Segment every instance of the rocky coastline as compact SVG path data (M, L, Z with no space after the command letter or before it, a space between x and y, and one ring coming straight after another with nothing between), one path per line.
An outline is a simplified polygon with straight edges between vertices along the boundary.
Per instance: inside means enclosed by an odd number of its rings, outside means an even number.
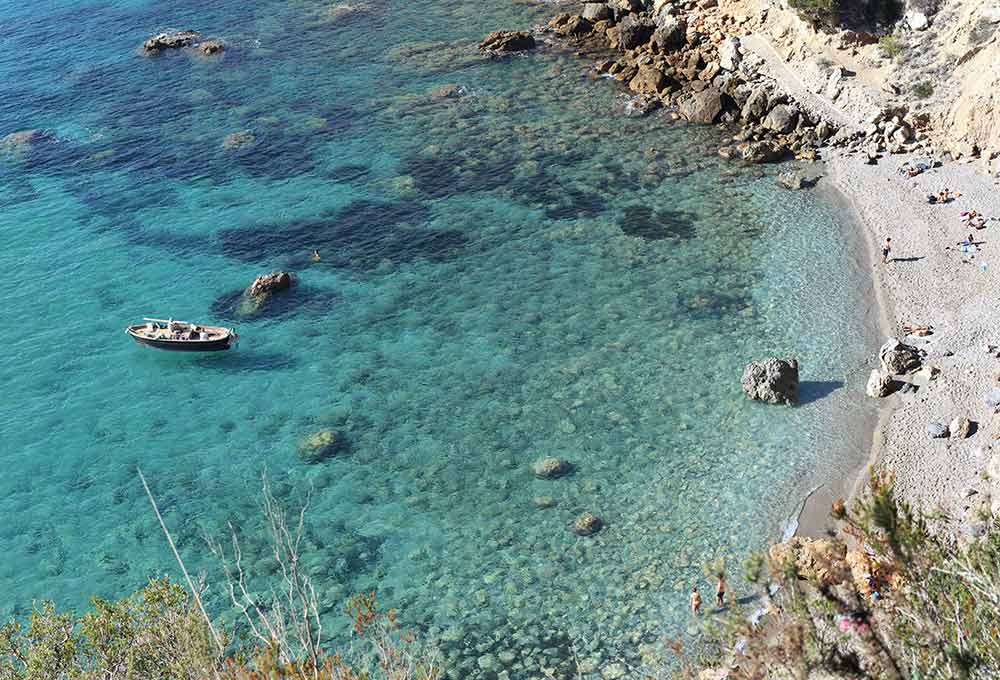
M722 124L737 128L731 142L718 149L723 157L755 163L775 162L788 159L816 160L822 147L845 149L874 161L883 153L907 153L926 149L925 119L908 117L906 106L875 104L862 111L846 112L833 101L848 89L848 70L835 64L826 68L821 82L806 85L786 79L768 36L762 32L769 10L773 15L785 10L761 8L757 13L746 2L690 1L678 4L660 0L645 4L638 0L611 0L584 4L579 14L562 13L554 17L543 31L584 51L580 54L600 54L593 65L593 74L614 78L639 96L634 109L644 114L662 108L673 118L700 124Z
M866 393L889 407L873 439L872 465L892 470L899 477L902 496L915 506L949 513L948 529L967 538L982 534L982 511L1000 507L1000 463L982 432L991 417L978 411L995 408L985 391L1000 380L1000 373L982 376L978 387L951 385L956 369L961 376L984 373L982 367L956 359L960 350L952 347L936 355L931 349L941 338L941 318L948 318L965 343L980 345L989 356L997 355L987 328L996 313L984 312L974 324L928 301L923 293L933 290L959 307L962 295L974 296L980 285L969 281L958 286L959 300L945 282L954 280L953 264L942 264L939 258L956 259L961 228L947 228L943 215L960 224L957 206L989 216L1000 214L989 169L992 154L980 154L978 145L946 138L943 118L896 87L883 85L870 73L858 73L818 55L838 50L843 60L877 65L885 42L868 33L843 28L823 36L786 6L754 0L605 0L581 4L576 12L556 14L536 35L572 46L580 57L593 58L592 75L616 79L637 95L632 108L642 115L662 108L671 118L698 124L718 124L733 130L732 142L718 149L722 157L753 163L822 159L831 177L825 182L851 206L873 254L875 296L887 341L875 355ZM991 243L983 242L961 255L966 278L995 276L985 263ZM893 35L919 33L940 8L906 11ZM883 266L875 255L886 236L920 252ZM927 209L926 196L950 187L962 191L962 198ZM792 189L811 185L792 175L779 181ZM928 439L940 441L948 454L928 450ZM958 467L943 459L961 450ZM912 330L932 323L929 337ZM535 46L522 38L518 50ZM918 167L918 176L899 171ZM977 166L954 162L984 160ZM827 514L828 507L807 512ZM955 366L942 373L941 364ZM802 67L812 57L812 69Z

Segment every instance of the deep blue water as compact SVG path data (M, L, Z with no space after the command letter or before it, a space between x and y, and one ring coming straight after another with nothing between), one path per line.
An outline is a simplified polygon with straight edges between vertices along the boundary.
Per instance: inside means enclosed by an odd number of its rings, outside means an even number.
M536 677L538 640L573 640L586 669L639 660L663 637L687 631L686 594L715 556L735 560L776 533L808 488L840 477L866 455L856 424L870 415L853 403L864 345L864 279L845 240L849 225L813 194L780 190L770 174L725 163L714 154L724 131L623 116L624 95L615 83L587 77L588 63L552 45L504 62L480 58L473 43L490 30L543 23L554 9L543 4L375 0L344 16L319 1L0 2L6 47L0 52L0 135L38 128L33 144L0 148L0 267L7 279L0 315L0 553L0 615L23 615L40 597L81 608L89 595L124 596L158 573L178 574L135 473L142 466L188 563L215 584L207 599L224 616L217 570L202 541L235 523L262 586L275 574L262 542L257 497L263 470L290 507L312 489L306 558L335 638L348 635L340 609L349 594L371 590L442 647L450 665L468 678L486 651L515 650L511 678ZM236 325L241 347L222 356L171 356L135 347L121 329L149 314ZM774 353L801 359L806 403L796 409L768 408L743 399L738 380L745 361ZM253 319L236 318L233 301L256 274L281 267L297 271L301 284ZM229 45L221 59L176 52L145 58L136 50L146 36L165 27L195 28ZM335 428L351 441L350 452L313 466L298 460L296 442L322 428ZM569 458L576 472L555 482L534 479L528 465L546 454ZM579 539L567 527L583 510L601 514L608 526L594 538ZM255 138L247 149L225 149L225 136L247 129ZM556 507L536 508L538 496L552 496ZM458 85L458 96L440 97L443 85Z

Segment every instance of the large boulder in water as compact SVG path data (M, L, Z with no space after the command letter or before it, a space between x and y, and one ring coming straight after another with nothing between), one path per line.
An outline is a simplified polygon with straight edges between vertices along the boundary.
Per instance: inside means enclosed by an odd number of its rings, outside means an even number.
M276 293L287 291L292 285L294 280L292 275L284 271L277 271L258 276L244 292L242 298L236 308L237 316L248 317L258 314L272 296Z
M181 31L171 31L160 33L149 38L143 44L143 49L146 53L155 54L165 49L177 49L190 46L199 38L199 32L188 30Z
M537 45L535 39L531 33L520 31L496 31L491 33L480 43L479 48L485 52L492 53L509 53L529 50L534 48Z
M772 357L747 364L742 377L741 384L745 393L752 399L774 404L786 404L790 405L795 403L798 381L798 365L795 359L782 359Z
M906 374L921 367L923 353L915 347L905 344L894 338L889 338L885 344L880 348L879 357L883 370L890 374L897 375Z
M312 464L321 462L337 455L347 452L350 447L349 441L342 432L332 429L324 429L304 437L297 446L297 454L304 462Z
M256 297L269 295L278 292L288 290L292 284L292 275L284 271L277 271L257 276L250 286L246 290L246 295Z

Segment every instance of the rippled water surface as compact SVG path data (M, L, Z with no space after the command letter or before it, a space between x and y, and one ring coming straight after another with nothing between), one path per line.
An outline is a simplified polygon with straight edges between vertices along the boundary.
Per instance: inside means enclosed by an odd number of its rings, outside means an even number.
M257 494L265 467L281 500L293 506L312 488L306 563L320 590L330 632L347 637L341 606L349 594L371 590L442 647L454 677L531 678L575 652L584 671L640 662L661 637L687 631L686 594L715 556L739 557L776 533L809 487L838 477L865 455L857 381L864 345L864 278L846 245L842 217L810 193L784 191L768 175L725 163L714 155L723 131L626 117L618 85L586 76L588 63L552 45L504 62L482 59L473 43L489 30L543 23L552 6L504 0L373 0L346 11L321 1L0 2L6 45L0 56L0 134L40 129L33 143L0 148L0 268L5 274L0 357L0 615L24 614L38 597L81 608L89 595L121 596L175 566L135 475L143 467L190 567L217 576L202 539L236 524L258 577L275 573L261 541ZM241 331L240 348L218 356L173 356L135 347L120 330L147 315L220 321ZM805 403L794 410L751 404L739 392L743 363L770 354L799 357ZM227 41L221 59L176 52L149 59L136 51L143 38L164 27L192 27ZM236 318L234 299L256 274L280 267L298 272L301 284L253 318ZM337 429L351 450L311 465L296 457L296 442L322 428ZM529 463L542 456L564 456L575 473L553 482L532 477ZM600 515L607 526L592 539L574 536L568 526L584 510ZM247 129L254 138L244 149L224 149L226 135ZM221 589L213 588L209 603L222 613Z

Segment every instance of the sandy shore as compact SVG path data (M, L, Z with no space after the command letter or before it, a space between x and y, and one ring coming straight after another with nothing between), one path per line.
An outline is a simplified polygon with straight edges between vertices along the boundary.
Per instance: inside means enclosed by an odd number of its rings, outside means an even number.
M981 474L993 439L1000 433L992 411L983 403L983 395L998 382L1000 358L986 350L987 345L1000 345L1000 314L994 294L1000 287L1000 221L991 218L983 230L972 230L980 250L970 256L956 247L970 232L960 219L960 212L973 209L988 217L1000 217L1000 194L994 181L966 164L950 163L909 179L896 172L906 156L885 157L875 166L865 164L861 157L827 154L827 181L849 200L858 222L863 226L874 259L875 296L897 338L927 351L925 363L940 369L939 377L909 394L897 394L881 400L892 409L881 419L873 440L873 464L893 470L902 497L925 509L942 509L959 521L973 489L982 495L986 490ZM978 426L968 439L931 439L926 431L929 422L949 423L956 415L968 417ZM947 188L963 193L959 199L944 205L929 205L925 195ZM927 337L903 337L900 327L904 323L930 324L935 332ZM880 247L885 237L891 237L894 246L889 265L880 264ZM876 367L877 347L873 347L872 369Z

